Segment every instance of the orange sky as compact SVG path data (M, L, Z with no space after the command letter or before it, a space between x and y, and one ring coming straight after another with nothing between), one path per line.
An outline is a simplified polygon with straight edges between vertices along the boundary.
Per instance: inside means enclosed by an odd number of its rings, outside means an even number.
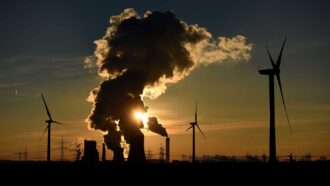
M285 116L278 88L275 83L277 149L278 155L302 155L306 154L330 156L330 89L328 81L330 77L329 50L330 15L327 2L316 1L305 3L285 2L270 2L266 3L248 2L225 2L221 1L202 3L189 2L190 6L183 6L182 2L170 2L165 5L154 2L144 2L140 3L125 1L114 4L108 2L79 4L68 6L67 2L30 2L23 6L20 2L13 1L0 7L0 24L5 26L0 31L1 48L0 61L0 159L18 159L18 152L28 149L28 159L46 159L46 138L39 140L46 125L43 120L48 119L39 93L44 94L53 118L70 126L54 126L52 132L53 159L59 159L59 145L62 135L69 149L77 138L79 143L84 139L97 140L100 153L101 151L102 133L95 131L89 131L84 120L90 113L92 105L86 101L90 90L98 86L100 80L97 74L97 69L84 70L84 59L96 50L93 41L102 37L107 27L110 16L119 14L124 8L133 7L142 15L146 10L173 10L177 17L191 24L197 24L208 29L215 36L233 37L239 35L246 36L247 42L253 44L250 62L235 62L228 60L221 64L200 65L188 76L179 82L168 87L166 93L153 100L145 98L145 103L149 108L149 115L156 115L167 129L171 140L171 159L181 159L182 154L191 155L191 131L185 132L194 118L194 103L198 99L198 110L199 124L206 136L206 141L197 131L196 142L196 156L221 154L225 155L268 154L269 111L268 100L268 78L258 74L258 68L267 68L271 66L264 45L267 44L273 56L276 57L284 37L288 38L282 60L281 75L285 99L293 130L291 135ZM145 150L151 150L158 158L159 149L165 142L163 137L153 134L149 131L145 133ZM75 152L66 150L66 159L72 160Z

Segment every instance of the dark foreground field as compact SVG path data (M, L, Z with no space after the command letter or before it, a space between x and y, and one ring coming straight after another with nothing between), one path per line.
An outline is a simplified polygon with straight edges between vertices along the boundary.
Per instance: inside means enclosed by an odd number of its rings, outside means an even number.
M145 183L163 184L172 183L182 183L193 182L214 183L219 186L221 182L228 183L242 182L251 184L256 183L268 185L276 183L286 185L286 183L319 183L316 185L328 185L330 178L330 161L316 162L308 162L278 163L274 164L264 163L199 163L195 164L185 163L157 164L114 164L110 162L94 164L88 164L69 162L53 162L49 164L42 162L22 162L0 161L1 178L4 180L10 180L13 182L32 182L37 183L43 180L49 180L50 184L71 181L75 181L78 183L87 183L108 182L110 186L113 181L118 181L122 183L134 181L138 185Z

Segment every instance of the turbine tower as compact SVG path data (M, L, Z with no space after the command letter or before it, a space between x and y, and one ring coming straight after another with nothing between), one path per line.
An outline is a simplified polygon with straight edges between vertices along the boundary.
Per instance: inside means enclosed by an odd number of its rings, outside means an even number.
M47 162L50 162L50 156L51 152L50 154L51 134L51 124L54 123L56 124L67 125L53 120L50 113L45 100L43 94L41 94L41 96L43 100L43 102L45 106L46 111L48 116L48 120L44 121L47 123L47 126L44 131L41 138L42 138L46 131L47 130L48 130L48 134L47 149Z
M204 138L205 139L206 139L205 135L203 133L198 124L197 117L197 101L196 99L195 112L195 121L190 123L190 127L187 129L185 130L187 131L192 128L193 132L192 130L193 133L192 138L192 163L195 163L195 126L197 126L197 127Z
M280 77L280 69L282 53L286 42L286 37L282 45L280 53L277 59L276 64L274 61L266 45L266 49L271 63L273 68L269 69L258 70L261 75L268 75L269 79L269 96L270 116L270 131L269 138L269 161L272 162L276 162L276 145L275 124L275 106L274 85L274 77L275 75L278 83L285 112L286 116L290 129L291 133L292 131L291 126L288 115L284 99L281 80Z

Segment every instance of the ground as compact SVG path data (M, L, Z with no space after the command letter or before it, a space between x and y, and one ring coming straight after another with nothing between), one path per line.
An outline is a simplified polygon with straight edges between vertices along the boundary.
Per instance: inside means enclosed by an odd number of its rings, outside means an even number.
M38 183L47 180L53 183L64 183L73 181L77 183L89 183L108 182L110 186L117 182L122 183L136 181L137 185L143 184L158 183L164 184L179 183L197 182L210 183L217 185L223 182L251 184L255 185L259 183L265 185L273 184L302 183L326 183L330 174L330 161L314 162L292 162L294 163L283 162L274 164L264 163L232 163L199 163L195 164L178 162L167 164L157 164L153 163L141 164L116 164L109 162L101 162L97 164L85 164L81 162L53 162L49 164L45 162L26 162L0 161L1 173L1 177L12 181L13 182Z

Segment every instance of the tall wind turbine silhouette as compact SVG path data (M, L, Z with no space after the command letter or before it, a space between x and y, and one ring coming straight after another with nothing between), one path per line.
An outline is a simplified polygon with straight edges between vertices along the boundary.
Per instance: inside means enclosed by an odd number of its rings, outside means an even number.
M187 131L192 128L193 132L192 139L192 163L195 163L195 126L197 126L197 127L204 138L205 139L206 139L205 135L203 133L198 124L197 117L197 101L196 99L195 112L195 121L190 123L190 127L185 130Z
M42 138L46 131L47 130L48 130L48 134L47 149L47 162L50 162L50 153L51 155L50 151L51 147L50 149L51 143L51 124L54 123L63 125L67 125L53 120L50 113L45 100L43 94L41 94L41 96L43 100L43 102L45 106L47 114L49 119L45 121L47 124L47 126L44 131L41 138Z
M280 90L282 101L284 108L286 116L290 129L291 133L293 131L292 130L287 111L284 99L281 80L280 77L280 68L283 49L285 45L286 41L286 37L282 45L280 53L277 59L276 64L274 61L268 49L267 45L266 44L266 49L271 63L273 68L271 69L267 69L259 70L260 75L268 75L269 79L269 96L270 116L270 131L269 138L269 161L272 162L276 162L276 145L275 124L275 106L274 85L274 76L276 76Z

